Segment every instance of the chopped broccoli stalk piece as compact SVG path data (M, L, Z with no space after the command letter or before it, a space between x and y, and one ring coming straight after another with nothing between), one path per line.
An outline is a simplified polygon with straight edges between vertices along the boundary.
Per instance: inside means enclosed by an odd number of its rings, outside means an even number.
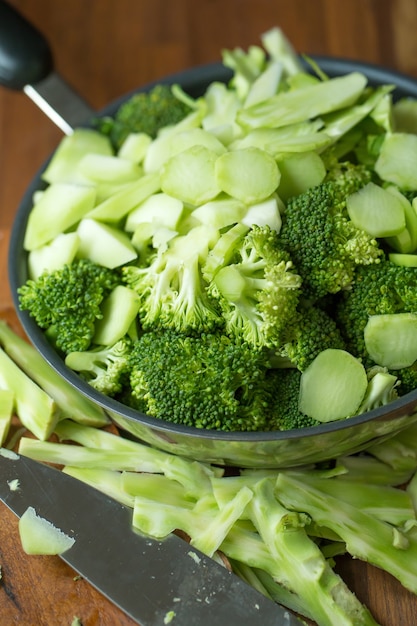
M15 333L4 321L0 321L0 344L11 359L51 397L60 409L63 416L70 417L75 421L82 424L99 427L107 424L109 420L102 408L79 392L59 374L49 364L32 345Z
M102 468L88 468L82 467L64 466L62 471L67 474L89 485L102 492L121 503L133 509L134 503L134 497L128 494L122 485L122 474L118 471Z
M398 398L398 393L397 389L398 381L397 377L387 371L378 371L371 375L362 403L358 410L358 414L386 405Z
M119 108L114 117L106 117L96 120L96 126L99 131L110 138L113 145L118 149L130 133L144 133L153 138L157 135L158 131L163 127L176 124L190 112L190 108L175 96L171 86L161 84L155 86L148 92L141 92L132 96L123 104Z
M129 338L123 337L113 344L108 344L85 351L71 352L66 355L65 364L70 368L80 373L81 377L84 379L94 388L108 396L112 397L120 393L125 384L130 370L129 361L132 344Z
M50 273L55 270L62 269L64 265L72 263L77 253L79 242L78 235L74 232L58 234L51 242L33 250L28 255L28 269L29 277L36 280L41 275L46 272Z
M368 384L366 370L358 359L344 350L330 348L321 352L303 372L300 381L300 391L299 408L301 412L321 422L326 422L346 418L356 414L363 400Z
M279 247L278 234L268 227L253 226L237 247L231 263L221 268L214 276L209 289L212 296L218 300L224 318L227 333L236 338L240 337L256 348L277 347L281 345L290 324L294 318L301 290L301 280L294 268L289 255Z
M364 338L366 350L373 361L377 364L384 367L395 370L412 366L417 359L417 315L413 313L396 313L388 314L374 315L370 316L364 330Z
M145 401L148 414L176 423L201 428L223 430L262 430L266 428L267 405L264 401L264 391L262 383L267 367L267 359L264 353L252 349L248 344L234 342L229 338L220 334L203 334L195 337L187 336L170 331L160 333L150 331L142 335L134 345L131 358L132 367L130 380L133 396Z
M302 510L309 514L318 524L335 531L346 544L348 552L355 558L359 558L388 571L401 582L404 587L416 594L417 588L417 576L414 565L417 555L417 543L415 539L398 528L351 504L338 497L331 496L320 489L321 482L313 481L311 477L307 480L288 473L282 473L278 476L276 487L280 500L291 510Z
M278 165L281 175L281 177L278 188L278 192L283 201L287 201L291 196L296 196L321 183L326 176L326 170L324 162L318 153L313 151L307 151L292 155L286 155L278 160Z
M375 163L375 170L382 180L396 184L401 190L408 191L417 189L417 138L413 133L395 132L386 134L381 147L378 158Z
M95 331L95 322L102 317L101 306L103 300L118 283L118 272L95 264L87 259L81 259L49 274L44 274L35 281L30 279L18 289L19 305L21 309L27 311L36 321L40 328L47 330L53 328L57 347L65 353L73 351L85 350L89 348Z
M405 229L403 230L395 236L387 238L387 242L392 249L400 253L407 254L413 253L417 248L417 213L415 204L413 203L393 185L389 185L386 189L388 192L396 196L403 206L405 219Z
M195 145L173 156L165 162L162 168L160 180L162 190L167 194L173 196L190 205L197 206L213 199L221 192L215 174L215 165L217 161L217 153L202 145Z
M0 348L0 388L8 390L14 395L14 406L17 414L22 424L40 440L45 440L50 436L54 428L61 416L61 413L55 401L39 386L14 362L2 348Z
M391 471L395 473L400 472L413 472L417 470L417 425L413 423L398 433L386 440L374 444L368 448L367 452L380 461L390 467Z
M69 536L43 517L38 516L33 507L28 507L19 519L18 529L22 547L25 553L31 555L57 555L62 554L73 546L75 542L74 537Z
M2 389L1 387L0 392L0 446L4 444L7 438L9 431L14 409L14 400L15 396L14 392L8 389Z
M346 201L348 214L354 225L368 233L371 237L380 238L395 236L402 232L406 228L405 214L402 201L393 194L387 191L382 187L372 182L368 182L363 188L347 197Z
M105 346L112 346L126 335L129 329L136 318L139 308L139 299L136 293L131 289L123 285L117 285L103 301L101 306L102 318L96 321L93 343Z
M77 230L77 234L79 238L79 249L78 254L80 258L88 259L98 265L112 269L123 265L135 260L137 257L137 252L132 244L128 235L119 229L91 218L85 218L80 221Z

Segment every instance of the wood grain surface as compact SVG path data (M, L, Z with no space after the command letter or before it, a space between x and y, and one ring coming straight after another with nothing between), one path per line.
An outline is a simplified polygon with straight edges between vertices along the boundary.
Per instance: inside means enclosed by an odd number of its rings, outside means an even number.
M258 43L260 34L274 26L280 26L298 51L363 60L403 72L417 78L417 2L412 0L67 0L9 0L42 31L50 42L57 70L96 110L136 87L166 75L195 65L219 61L221 49ZM28 557L21 551L16 518L1 505L0 510L0 626L70 626L76 616L83 626L128 626L134 623L80 578L57 557ZM11 92L0 87L0 315L19 330L7 278L8 239L18 204L30 180L61 138L61 133L21 92ZM338 570L363 602L369 606L381 626L412 626L417 623L417 600L388 575L360 562L344 558L337 563ZM195 626L191 615L189 623L177 626Z

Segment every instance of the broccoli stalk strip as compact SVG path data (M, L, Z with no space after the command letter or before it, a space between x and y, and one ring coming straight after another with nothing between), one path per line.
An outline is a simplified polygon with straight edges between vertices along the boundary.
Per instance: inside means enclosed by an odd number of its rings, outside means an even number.
M417 470L417 424L413 423L405 428L401 431L388 439L370 446L367 451L373 458L387 465L394 474L398 473L406 475Z
M119 282L119 274L116 270L112 270L98 265L87 259L82 259L53 272L43 274L36 280L29 279L25 284L18 289L19 305L22 310L28 311L29 315L34 318L39 327L52 333L55 339L56 347L66 353L74 351L86 350L90 347L95 331L95 321L102 318L101 305L103 300Z
M336 532L346 544L347 550L351 556L364 560L388 572L400 581L403 586L414 593L417 593L417 541L409 535L403 532L399 528L377 518L370 513L361 510L338 497L331 496L320 489L321 482L317 483L310 478L306 481L298 476L283 473L278 476L276 484L276 492L279 499L288 509L297 511L302 510L309 514L315 522Z
M168 249L160 251L154 256L150 265L146 267L128 266L123 269L123 281L140 296L139 318L144 329L166 328L186 333L194 331L205 332L222 325L222 320L215 302L208 294L201 272L201 265L218 235L217 231L206 226L192 228L185 236L177 236L169 242Z
M334 180L316 186L299 195L289 199L283 217L282 228L279 235L280 244L290 255L295 267L303 281L303 294L308 299L316 300L330 293L336 293L351 286L357 266L378 263L383 253L375 239L356 227L344 214L340 186Z
M301 288L301 280L294 269L289 255L279 248L277 233L268 227L253 226L237 248L231 263L224 266L215 274L209 288L210 293L218 300L225 320L226 332L233 337L241 337L256 348L273 347L281 346L289 325L294 318Z
M0 320L0 344L12 360L52 398L60 409L63 417L70 417L75 421L87 425L100 427L108 423L109 419L101 408L76 390L72 385L65 381L45 360L32 345L15 333L5 322Z
M365 476L368 483L379 485L398 486L405 484L410 480L416 467L416 462L413 467L402 469L395 469L390 465L380 460L367 452L356 455L343 456L336 458L336 467L344 470L344 473L339 476L339 480L345 479L357 482L362 483ZM384 443L389 443L390 439Z
M72 369L80 373L81 377L87 381L92 387L109 396L114 396L122 390L128 376L130 359L130 354L132 347L132 342L128 337L124 337L111 346L101 346L90 350L79 352L72 352L68 354L65 359L65 364Z
M268 408L268 399L263 383L268 366L265 354L254 350L247 344L234 342L227 336L219 334L204 334L194 337L166 331L162 333L146 332L135 343L131 356L131 370L130 383L133 396L146 404L148 414L176 423L199 428L228 431L239 430L262 430L267 428Z
M305 527L310 522L306 514L289 511L280 501L280 490L276 498L274 491L274 483L269 479L263 479L253 488L254 496L250 504L251 519L265 544L269 546L272 556L279 564L281 569L279 582L296 594L304 597L313 615L314 620L322 626L332 626L336 623L342 625L376 624L365 607L360 603L330 566L317 545L308 536Z

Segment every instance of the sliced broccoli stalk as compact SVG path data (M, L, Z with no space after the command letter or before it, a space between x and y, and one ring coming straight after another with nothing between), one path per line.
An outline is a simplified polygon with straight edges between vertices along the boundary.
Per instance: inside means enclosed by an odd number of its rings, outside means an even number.
M247 210L246 205L241 201L223 194L221 194L213 200L202 204L193 210L192 217L204 224L208 224L219 230L232 226L241 221Z
M282 503L291 510L302 510L307 512L315 522L336 532L346 544L349 554L372 564L386 571L399 580L405 588L415 593L417 589L417 575L415 571L415 562L417 555L417 541L405 533L398 527L378 519L372 514L359 509L351 504L327 494L320 489L320 484L313 481L310 476L308 481L287 473L283 473L278 476L276 487L278 496Z
M366 349L371 358L376 364L393 370L397 370L412 366L417 359L417 314L411 313L396 313L392 314L371 315L369 318L364 330L364 339Z
M395 184L402 190L415 190L417 187L417 138L413 133L393 132L386 135L380 149L379 156L375 163L375 171L382 180Z
M79 251L78 253L80 258L89 259L94 263L112 269L121 266L130 262L137 258L137 253L127 234L114 227L91 218L85 218L80 221L77 229L77 233L79 238Z
M134 497L128 494L124 489L122 485L121 472L104 468L88 468L82 467L64 466L62 470L65 473L89 485L102 492L124 505L133 509L134 503Z
M142 175L142 171L138 164L115 155L106 155L87 153L81 157L78 166L79 170L86 178L94 183L101 183L103 182L115 184L122 184L132 182L137 179Z
M351 106L355 103L363 93L367 83L366 77L358 72L352 72L343 76L333 78L304 86L297 89L279 93L260 103L240 110L237 115L237 121L245 128L249 129L263 127L280 127L314 118L336 110Z
M160 177L162 190L167 194L173 196L190 205L197 206L213 199L221 192L215 174L215 165L217 161L217 153L214 151L202 145L194 145L173 156L164 163L162 168Z
M281 61L271 61L259 76L253 81L245 98L244 107L250 107L266 100L276 94L280 86L283 75L283 65Z
M400 199L380 186L372 182L368 182L363 188L347 197L346 201L348 214L354 225L358 228L363 230L373 237L380 238L392 237L399 234L404 231L406 226L405 213L403 203Z
M71 417L75 421L87 425L99 427L108 424L109 420L102 408L79 392L52 368L32 345L15 333L4 321L0 321L0 344L11 359L51 397L59 407L63 416Z
M14 392L8 389L0 389L0 445L4 444L7 438L9 432L12 419L13 415L15 400L15 396Z
M96 321L95 332L93 338L93 343L103 346L112 346L126 335L132 323L136 318L139 308L139 299L137 294L131 289L123 285L117 285L103 301L101 307L102 317Z
M38 515L33 507L28 507L19 519L18 529L22 547L25 553L31 555L58 555L62 554L73 546L75 542L75 538L68 535L54 525L46 519Z
M299 411L321 422L327 422L346 418L356 414L364 398L368 384L366 370L360 361L350 353L344 350L328 348L322 351L302 373L300 384Z
M14 395L14 406L17 414L22 424L40 440L45 440L52 434L53 430L61 416L59 408L53 399L24 372L4 350L0 347L0 388L8 390Z
M248 147L227 152L216 159L215 166L215 176L217 185L220 190L248 204L252 204L263 201L276 191L280 180L280 173L275 159L266 151L255 147Z
M119 157L134 162L132 163L140 164L143 162L146 152L152 140L152 139L148 134L141 132L131 132L122 143L117 153Z
M224 233L221 236L212 248L208 252L206 260L202 267L202 273L204 278L207 282L211 282L218 271L223 267L229 264L233 259L236 250L242 242L244 238L251 228L241 223L237 223Z
M88 213L86 217L117 225L122 220L133 210L150 196L160 190L160 185L159 174L145 174L136 181L128 184L109 197L98 204Z
M149 196L128 214L124 228L128 232L133 232L143 224L150 223L168 228L173 230L177 229L179 221L182 216L184 208L183 203L179 199L162 192L157 192Z
M417 424L413 423L388 439L369 446L368 453L381 462L385 464L395 473L403 473L414 472L417 468Z
M308 120L280 128L256 128L245 133L240 137L236 138L229 146L229 150L241 149L245 148L254 147L265 150L275 158L281 158L285 155L310 151L319 151L328 147L331 142L328 135L323 130L323 120Z
M287 509L283 484L279 473L276 490L273 481L267 478L259 481L253 490L254 496L249 505L251 512L251 519L263 541L270 548L271 556L279 565L278 581L299 597L304 597L310 612L317 623L330 626L336 622L348 624L376 624L368 611L350 591L344 582L333 570L315 542L311 540L306 531L309 520L308 515ZM297 511L308 510L299 505Z
M64 137L60 142L52 157L42 175L42 179L50 184L59 182L62 183L69 183L86 182L84 177L80 173L78 167L81 158L87 154L96 154L108 156L112 156L114 153L111 143L108 138L96 130L84 128L76 128L72 134Z
M417 254L406 253L396 252L388 253L388 259L393 263L400 266L409 267L413 267L413 268L417 267Z
M393 125L396 132L417 134L417 99L410 97L403 97L394 102L392 106Z
M278 165L281 175L278 191L279 196L285 201L292 196L296 196L321 183L324 179L326 175L326 169L323 160L317 152L310 151L290 155L286 155L277 160Z
M237 125L235 120L237 111L241 105L240 100L235 90L231 89L225 84L220 82L214 81L208 87L204 95L205 112L201 122L202 128L209 131L226 145L230 144L235 138L241 134L241 128Z
M279 232L282 224L281 213L284 209L283 201L276 193L262 201L249 205L245 214L242 218L242 223L251 227L255 226L264 227L268 227L272 230Z
M49 273L62 268L67 264L71 264L75 258L78 251L79 240L78 235L74 232L58 234L51 242L33 250L28 255L28 269L29 277L35 280L45 272Z
M43 193L41 197L30 212L24 238L24 250L31 251L49 243L59 235L76 225L94 207L96 192L93 186L80 185L68 183L52 183ZM60 211L56 210L58 205Z
M392 249L400 253L407 254L413 253L417 248L417 215L416 206L410 202L408 198L398 190L398 188L392 185L388 185L385 189L396 196L403 205L405 218L405 229L395 236L387 238L387 242Z
M411 468L397 469L369 454L360 454L341 457L336 458L336 467L345 469L347 473L339 475L339 480L345 479L362 483L365 476L368 483L372 484L398 486L403 485L408 482L413 474L416 464Z

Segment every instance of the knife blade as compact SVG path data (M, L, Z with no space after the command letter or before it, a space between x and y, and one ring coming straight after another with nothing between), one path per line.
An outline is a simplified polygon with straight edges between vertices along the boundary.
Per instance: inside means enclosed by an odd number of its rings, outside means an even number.
M173 534L161 541L136 533L132 526L132 510L84 483L52 467L0 448L0 499L20 518L29 506L34 508L38 516L45 519L75 540L73 546L60 556L71 567L130 617L142 626L161 626L169 621L174 626L211 626L216 623L240 626L300 626L300 620L287 610L265 597L217 562L191 547L186 541Z

